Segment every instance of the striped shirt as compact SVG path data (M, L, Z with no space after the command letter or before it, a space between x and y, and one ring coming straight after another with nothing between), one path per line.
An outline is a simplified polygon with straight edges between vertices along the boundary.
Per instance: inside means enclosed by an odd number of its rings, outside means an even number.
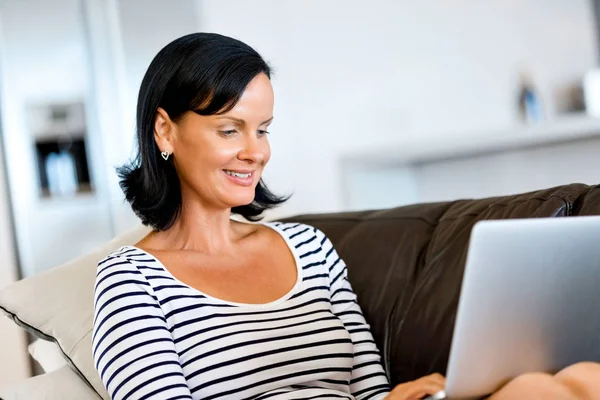
M263 222L283 237L295 258L298 278L296 284L284 297L266 304L239 304L211 297L179 281L155 257L133 246L125 246L115 251L99 262L96 281L93 332L93 354L95 366L112 399L237 399L271 399L383 399L389 392L389 385L381 363L380 355L347 277L347 269L328 238L318 229L302 224Z

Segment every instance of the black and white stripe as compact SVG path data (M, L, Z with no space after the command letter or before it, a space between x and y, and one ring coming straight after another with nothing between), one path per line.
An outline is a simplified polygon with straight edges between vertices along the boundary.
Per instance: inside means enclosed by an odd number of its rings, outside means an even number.
M298 280L294 288L283 298L267 304L237 304L210 297L174 278L157 259L135 247L126 246L111 254L99 263L95 291L95 308L93 338L93 349L95 365L112 399L291 399L383 399L390 389L380 361L380 356L347 278L347 269L328 239L321 231L303 224L263 223L282 235L295 257L298 269Z

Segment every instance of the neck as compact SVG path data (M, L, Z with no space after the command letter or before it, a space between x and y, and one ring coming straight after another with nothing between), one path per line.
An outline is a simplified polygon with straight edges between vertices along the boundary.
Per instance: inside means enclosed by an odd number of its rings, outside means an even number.
M161 234L165 242L169 243L169 247L175 249L181 249L198 251L208 254L218 254L229 253L234 250L234 245L239 236L234 229L235 222L231 220L231 210L227 208L211 208L195 199L192 202L182 196L182 207L181 212L178 218L171 228Z

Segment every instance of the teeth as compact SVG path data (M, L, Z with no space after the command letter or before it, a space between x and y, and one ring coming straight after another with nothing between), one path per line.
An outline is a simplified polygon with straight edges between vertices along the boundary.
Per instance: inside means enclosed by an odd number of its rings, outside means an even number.
M226 173L232 176L242 178L248 178L252 175L249 173L244 174L242 173L238 173L233 171L225 170Z

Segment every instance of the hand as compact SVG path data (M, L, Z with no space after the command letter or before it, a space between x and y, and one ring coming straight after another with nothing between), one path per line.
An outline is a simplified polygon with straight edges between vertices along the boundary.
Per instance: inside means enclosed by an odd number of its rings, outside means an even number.
M418 400L426 396L432 395L444 389L445 387L445 379L441 374L434 374L423 377L416 380L401 384L395 387L389 395L385 397L385 400Z

